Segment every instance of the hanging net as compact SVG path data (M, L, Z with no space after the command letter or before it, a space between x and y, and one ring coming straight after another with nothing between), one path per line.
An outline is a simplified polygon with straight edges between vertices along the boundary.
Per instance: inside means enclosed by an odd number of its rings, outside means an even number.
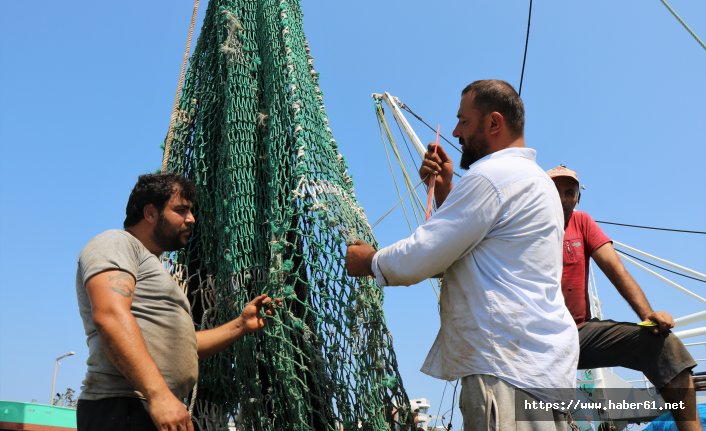
M171 256L175 273L187 288L197 329L213 328L236 317L247 302L260 293L282 298L284 307L277 309L264 330L239 340L229 349L201 363L197 395L193 400L194 416L201 429L227 429L227 421L234 421L239 430L378 430L409 429L411 416L382 310L383 290L371 279L346 277L344 260L347 242L357 239L375 243L368 222L354 195L352 182L330 129L309 50L303 33L301 8L298 1L266 0L212 0L209 5L195 51L192 55L179 103L167 157L167 170L183 174L197 182L200 195L194 207L198 223L186 251Z

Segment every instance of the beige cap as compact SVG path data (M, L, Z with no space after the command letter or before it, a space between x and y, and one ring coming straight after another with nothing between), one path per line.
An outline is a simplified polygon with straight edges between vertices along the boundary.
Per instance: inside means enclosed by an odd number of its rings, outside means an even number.
M579 180L576 172L567 168L565 165L561 164L560 165L547 171L550 178L563 177L567 177L572 179L579 183Z

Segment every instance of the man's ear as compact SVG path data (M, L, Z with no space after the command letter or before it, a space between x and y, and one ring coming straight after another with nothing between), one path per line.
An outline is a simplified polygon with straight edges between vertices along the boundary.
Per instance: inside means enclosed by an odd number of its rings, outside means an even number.
M146 221L151 224L156 222L158 218L159 213L157 209L154 205L155 204L148 204L144 206L143 211L143 216Z
M581 197L581 192L579 189L577 201L577 206L580 201Z
M504 117L498 111L494 111L488 114L488 121L489 133L495 135L499 133L501 129L504 125Z

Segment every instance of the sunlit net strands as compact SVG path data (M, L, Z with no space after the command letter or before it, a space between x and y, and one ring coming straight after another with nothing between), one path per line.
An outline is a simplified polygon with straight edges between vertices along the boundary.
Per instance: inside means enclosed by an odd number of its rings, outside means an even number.
M329 127L316 73L302 29L302 14L298 1L210 1L196 49L191 58L177 112L166 170L182 173L196 181L200 194L194 208L199 221L186 252L174 256L174 267L187 289L197 326L205 330L234 318L249 300L261 293L283 298L284 306L276 311L265 330L236 342L230 350L202 362L193 414L202 429L223 429L231 418L241 430L393 430L396 421L411 424L411 415L382 311L383 290L371 279L355 279L345 276L344 259L347 243L358 238L374 243L369 224L355 198L352 182Z

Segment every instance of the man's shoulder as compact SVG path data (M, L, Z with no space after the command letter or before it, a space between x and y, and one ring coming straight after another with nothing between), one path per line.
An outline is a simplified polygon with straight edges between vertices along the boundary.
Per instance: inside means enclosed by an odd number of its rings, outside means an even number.
M481 178L491 184L497 189L500 189L517 184L542 184L540 189L544 190L548 188L555 189L554 184L541 167L536 163L532 157L528 157L526 153L532 149L522 148L505 149L501 157L495 155L502 152L493 153L492 157L481 160L475 164L464 174L463 179L475 179L476 182ZM519 151L508 151L511 150L528 150L523 152Z
M118 229L110 229L100 233L89 240L87 244L97 243L118 242L131 242L131 235L124 230Z
M78 257L78 271L84 283L94 275L103 271L115 269L126 271L136 279L138 278L139 267L152 256L138 239L134 237L127 231L114 229L103 232L90 240L81 251Z
M99 249L110 249L130 247L131 248L135 248L140 245L136 243L136 239L126 231L118 229L109 229L97 235L88 241L80 253L82 255L92 252Z

